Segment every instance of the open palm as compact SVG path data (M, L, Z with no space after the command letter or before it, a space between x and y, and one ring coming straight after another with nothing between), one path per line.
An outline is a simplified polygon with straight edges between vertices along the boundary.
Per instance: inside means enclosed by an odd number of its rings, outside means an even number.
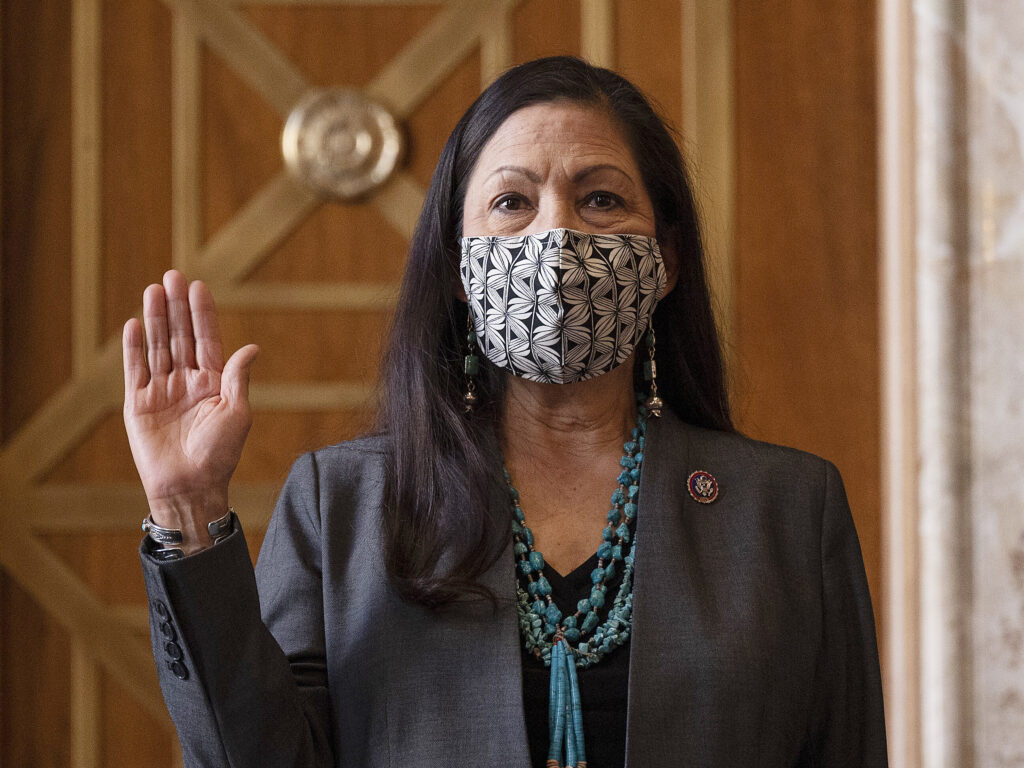
M149 285L143 296L143 320L146 334L136 318L126 322L123 339L125 386L124 418L132 453L153 513L172 510L179 514L227 503L227 485L240 457L251 422L248 394L249 368L259 349L253 345L242 347L225 364L213 298L205 285L197 280L189 285L181 273L173 270L165 274L162 285Z

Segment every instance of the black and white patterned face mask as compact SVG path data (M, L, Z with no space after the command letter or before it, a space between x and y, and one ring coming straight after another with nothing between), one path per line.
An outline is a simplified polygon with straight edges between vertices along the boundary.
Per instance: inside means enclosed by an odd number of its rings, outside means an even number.
M647 331L656 304L666 285L665 269L656 239L634 234L591 234L565 229L556 229L526 236L483 236L462 238L461 275L479 345L490 362L532 382L571 383L605 374L627 360Z

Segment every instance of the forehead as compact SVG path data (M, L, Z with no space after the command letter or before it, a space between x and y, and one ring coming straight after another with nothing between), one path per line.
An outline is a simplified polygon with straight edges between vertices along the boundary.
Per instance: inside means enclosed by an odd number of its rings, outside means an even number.
M596 163L610 163L618 166L632 175L639 175L636 162L625 136L614 119L602 107L563 102L550 102L529 106L512 113L499 127L485 145L475 166L473 175L506 165L527 166L541 171L555 164L561 166L588 165Z

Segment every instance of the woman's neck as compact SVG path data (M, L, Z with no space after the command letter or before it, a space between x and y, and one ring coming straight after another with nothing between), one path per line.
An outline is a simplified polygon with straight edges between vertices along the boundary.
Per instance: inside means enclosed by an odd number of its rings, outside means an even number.
M620 450L625 436L634 425L636 409L630 360L610 372L587 381L564 385L535 383L509 375L506 388L502 424L502 447L509 464L546 462L552 460L572 464L589 461L608 452Z
M612 371L583 383L547 386L509 377L506 388L501 438L505 462L539 548L550 566L566 574L592 555L598 531L605 525L609 492L613 486L626 438L635 423L636 412L631 360Z

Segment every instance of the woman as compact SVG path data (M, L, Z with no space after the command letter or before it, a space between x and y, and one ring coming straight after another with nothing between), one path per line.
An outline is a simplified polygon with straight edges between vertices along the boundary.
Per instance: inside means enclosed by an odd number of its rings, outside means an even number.
M676 145L642 96L620 76L568 57L523 64L500 77L461 118L442 152L413 241L381 378L377 429L369 436L299 458L282 492L254 575L240 528L228 508L228 483L248 431L247 379L257 349L245 346L223 364L212 299L204 286L171 271L143 296L147 349L137 320L125 324L126 426L151 508L142 553L161 685L190 766L532 765L878 766L886 764L880 685L872 615L859 547L838 472L821 458L743 438L731 426L694 205Z

